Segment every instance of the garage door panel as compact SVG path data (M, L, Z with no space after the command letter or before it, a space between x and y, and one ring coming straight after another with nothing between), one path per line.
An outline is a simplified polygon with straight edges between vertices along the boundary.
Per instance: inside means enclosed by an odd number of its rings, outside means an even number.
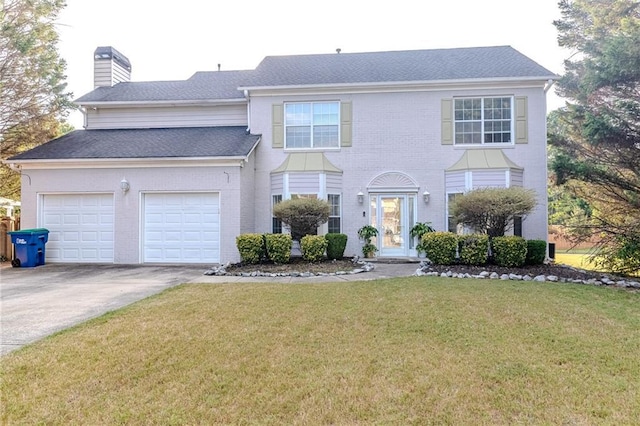
M192 263L215 263L219 261L219 197L218 193L196 193L192 194L172 193L154 193L145 195L144 208L144 238L143 246L145 262Z
M88 263L112 263L114 259L114 237L113 233L114 223L113 194L52 194L43 196L42 226L49 229L49 239L46 245L46 260L53 262Z

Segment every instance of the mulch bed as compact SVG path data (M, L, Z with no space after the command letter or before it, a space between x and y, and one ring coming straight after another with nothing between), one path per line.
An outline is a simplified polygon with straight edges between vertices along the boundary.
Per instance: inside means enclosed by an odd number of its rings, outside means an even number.
M474 266L462 265L431 265L430 270L436 272L468 273L472 275L477 275L484 271L497 273L501 275L506 274L528 275L534 277L539 275L556 276L560 279L586 280L599 278L612 275L596 272L584 271L562 265L551 264L547 265L541 265L518 267L502 267L495 265ZM236 264L230 265L225 269L230 273L254 272L259 271L265 273L286 273L295 272L332 273L340 271L349 271L355 268L350 257L339 260L325 260L314 263L308 262L299 257L293 257L289 264L275 264L268 262L250 265L246 264ZM378 259L378 264L385 261ZM417 270L420 264L415 263Z

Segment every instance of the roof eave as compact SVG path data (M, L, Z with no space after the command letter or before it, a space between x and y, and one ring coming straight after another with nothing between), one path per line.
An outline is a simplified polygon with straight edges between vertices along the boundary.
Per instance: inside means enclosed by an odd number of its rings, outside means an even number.
M266 90L289 90L316 89L333 89L354 88L358 89L377 88L415 88L429 86L446 87L464 85L480 85L498 83L512 83L510 84L523 83L527 84L536 83L545 84L550 80L557 81L560 77L554 73L549 75L522 77L507 77L460 79L436 80L410 81L400 81L350 83L311 84L289 85L259 86L240 86L239 90L255 91Z
M186 106L211 106L220 105L241 104L245 104L247 101L245 97L240 98L226 99L185 100L137 101L73 101L78 105L89 108L94 107L147 107Z
M3 163L11 165L20 169L72 169L76 168L80 169L89 168L143 168L180 166L199 167L224 167L235 166L242 167L249 157L255 148L255 144L247 155L233 156L189 157L151 157L129 158L88 158L66 159L20 159L4 160Z

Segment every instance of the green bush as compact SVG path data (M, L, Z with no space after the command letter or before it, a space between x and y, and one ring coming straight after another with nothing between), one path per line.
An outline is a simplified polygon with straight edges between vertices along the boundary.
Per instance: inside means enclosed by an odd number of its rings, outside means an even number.
M527 252L527 244L525 239L517 236L505 236L501 237L494 237L491 244L495 263L499 266L512 267L519 267L525 264Z
M326 251L328 259L333 260L338 260L343 258L348 238L346 234L336 233L329 233L324 236L327 241L327 247Z
M315 235L318 227L328 221L331 210L331 207L327 201L319 199L309 198L298 198L280 202L273 207L273 215L282 221L282 223L290 227L292 238L298 242L304 235Z
M312 262L316 262L322 260L324 256L327 246L327 241L324 236L312 235L307 235L302 237L300 241L300 246L302 254L303 259Z
M261 234L243 234L236 237L236 243L242 262L248 264L254 264L259 262L266 257L265 245L263 235Z
M546 241L542 240L527 240L527 246L526 265L542 265L546 257L546 251L547 245Z
M291 235L287 234L265 234L266 249L268 257L272 262L279 264L288 263L291 255L292 241Z
M458 241L456 234L449 232L430 232L423 235L422 240L422 245L426 252L427 257L435 264L445 265L454 264L456 257L456 252Z
M459 259L462 264L471 265L482 265L486 264L488 260L489 238L487 234L473 234L469 235L462 235L458 237L459 245Z

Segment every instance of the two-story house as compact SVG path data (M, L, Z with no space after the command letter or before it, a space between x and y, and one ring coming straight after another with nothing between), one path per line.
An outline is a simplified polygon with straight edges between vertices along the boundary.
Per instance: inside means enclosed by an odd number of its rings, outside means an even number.
M373 224L381 231L376 241L379 256L415 256L415 242L408 233L415 222L430 222L438 230L456 229L448 214L448 203L457 195L474 188L520 186L535 189L539 202L534 212L513 227L515 232L529 239L547 239L546 92L557 76L509 46L494 47L266 57L255 70L198 72L185 81L130 82L130 60L112 47L99 47L94 54L95 90L75 100L85 112L85 127L8 160L22 175L22 227L44 227L50 230L46 251L48 262L165 263L222 263L239 261L234 239L241 233L283 232L282 226L272 215L273 204L295 197L315 197L327 200L332 206L330 220L318 232L340 232L348 235L347 255L361 254L357 231L363 224Z

